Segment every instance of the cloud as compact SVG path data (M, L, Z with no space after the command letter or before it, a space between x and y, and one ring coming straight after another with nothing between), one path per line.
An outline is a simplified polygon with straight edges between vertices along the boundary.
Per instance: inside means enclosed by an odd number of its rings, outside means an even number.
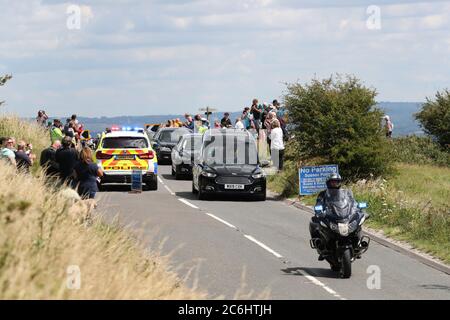
M121 112L124 104L128 104L127 111L134 114L152 113L181 112L186 108L212 103L230 110L239 109L255 96L268 100L280 97L285 81L306 81L315 75L327 76L334 72L353 73L364 79L367 84L377 87L382 100L420 100L432 94L429 89L447 85L443 79L448 79L450 43L448 37L450 18L450 1L376 1L381 9L381 30L369 30L366 25L368 17L366 10L374 1L344 0L340 1L322 0L203 0L163 1L118 0L76 1L80 6L82 21L80 30L67 30L67 7L73 2L53 0L33 0L25 1L1 0L0 22L3 32L0 39L0 73L12 72L16 76L1 92L11 107L27 115L34 114L33 105L46 104L51 113L61 112L61 105L88 115L110 115ZM424 86L424 81L433 82L432 74L436 75L433 86ZM143 107L152 104L151 110Z

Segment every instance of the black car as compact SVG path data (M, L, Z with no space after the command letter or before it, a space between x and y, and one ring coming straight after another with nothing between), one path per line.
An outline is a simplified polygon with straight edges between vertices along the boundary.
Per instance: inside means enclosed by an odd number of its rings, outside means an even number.
M192 176L192 169L195 157L198 157L199 152L202 145L203 134L184 134L180 139L177 145L173 149L171 154L172 164L172 174L177 180L184 176L185 177Z
M171 153L173 148L179 141L180 137L184 135L193 132L189 129L185 128L174 128L168 127L159 129L155 135L152 140L152 146L157 154L158 164L171 164Z
M255 199L263 201L266 200L266 177L264 172L260 166L256 141L252 135L246 130L234 129L214 129L206 132L203 141L199 156L195 160L193 170L193 175L192 192L198 195L198 199L204 199L211 195L217 195L221 194L230 195L248 195Z

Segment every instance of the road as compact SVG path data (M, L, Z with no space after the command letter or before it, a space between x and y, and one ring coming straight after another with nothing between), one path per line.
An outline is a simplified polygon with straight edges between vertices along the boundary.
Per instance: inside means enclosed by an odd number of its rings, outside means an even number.
M248 293L251 298L294 299L450 299L450 276L423 264L412 258L372 241L367 253L353 264L353 273L351 279L339 279L326 262L317 260L317 253L309 247L309 236L308 225L311 214L278 201L269 199L265 202L246 201L242 199L217 199L209 201L199 201L191 192L191 181L177 181L170 174L170 166L159 166L159 190L133 194L128 194L129 187L113 187L99 194L99 209L107 221L117 218L121 223L140 236L149 249L160 249L163 254L171 254L171 264L180 277L186 279L186 285L206 290L212 298L221 297L232 299L236 297L245 298ZM380 272L380 287L368 286L368 278L373 275L374 270Z

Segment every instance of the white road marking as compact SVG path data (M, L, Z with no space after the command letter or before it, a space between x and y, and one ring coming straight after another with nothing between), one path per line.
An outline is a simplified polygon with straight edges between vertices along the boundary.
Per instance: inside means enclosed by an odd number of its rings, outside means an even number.
M237 230L237 228L233 225L222 219L212 214L208 213L205 213L209 216L226 225L229 227L230 227Z
M167 185L164 185L164 186L168 192L172 195L176 195L175 194Z
M303 270L299 271L299 272L314 284L321 287L333 296L342 300L347 300L341 296L335 291L327 286L319 280L305 271Z
M255 243L264 249L272 254L278 258L282 258L282 255L281 255L272 249L261 242L252 237L253 236L248 235L244 235L246 238Z
M314 284L322 288L330 294L336 298L343 300L347 300L335 291L313 276L304 270L299 271L302 275ZM283 258L283 256L272 249L263 243L257 240L253 237L249 235L244 235L244 237L253 242L278 258ZM228 226L229 227L237 230L237 227L218 217L210 213L205 214L220 222ZM179 201L195 209L200 209L188 201L182 198L178 198ZM165 188L173 195L175 195L168 186L165 185ZM162 179L158 176L159 181L164 185Z
M195 209L199 209L198 207L192 204L188 201L182 198L178 198L178 200L191 207Z

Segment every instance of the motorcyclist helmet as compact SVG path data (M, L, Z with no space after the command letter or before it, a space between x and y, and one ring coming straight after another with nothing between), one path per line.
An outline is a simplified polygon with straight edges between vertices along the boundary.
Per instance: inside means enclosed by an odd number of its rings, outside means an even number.
M337 173L332 173L327 177L326 184L328 189L339 189L341 188L342 180L341 176Z

